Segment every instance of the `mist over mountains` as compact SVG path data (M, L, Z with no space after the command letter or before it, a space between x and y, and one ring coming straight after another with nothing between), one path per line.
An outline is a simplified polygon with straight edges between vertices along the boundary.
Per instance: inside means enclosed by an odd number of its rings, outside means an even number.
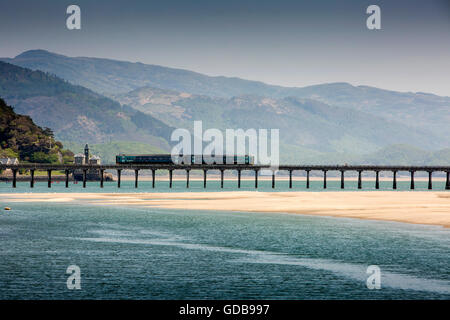
M67 141L107 142L113 140L131 140L147 142L157 146L167 147L167 141L173 129L149 115L144 114L129 107L120 105L119 103L83 87L74 85L55 76L39 71L34 71L13 65L8 63L0 62L0 97L4 98L18 113L29 115L38 125L51 128L59 139Z
M394 144L406 144L413 140L416 146L423 148L437 148L441 146L438 137L422 129L411 127L398 122L353 109L329 105L315 100L290 97L278 99L249 95L245 95L229 98L218 98L206 96L190 95L167 90L148 88L140 88L124 95L115 95L116 100L133 107L165 122L172 126L192 127L193 119L203 119L203 126L222 129L231 128L279 128L284 153L294 153L297 158L304 152L310 153L327 152L353 154L373 152L387 145Z
M31 50L23 53L14 58L4 58L0 60L23 67L56 75L28 75L27 80L33 79L33 95L29 93L30 87L23 86L22 81L10 76L14 72L3 66L0 72L0 95L22 113L31 115L38 124L52 127L59 139L80 143L87 142L105 142L112 139L145 142L168 151L169 128L180 127L191 128L194 120L202 120L204 127L245 129L252 128L280 128L280 161L293 163L306 162L328 163L388 161L395 158L399 161L405 158L415 163L442 161L448 163L448 153L445 149L450 147L450 98L423 93L404 93L363 86L355 86L345 83L334 83L298 88L289 88L236 78L212 77L190 71L159 66L97 58L69 57L42 50ZM55 80L64 90L49 90ZM52 113L51 119L45 119L43 112ZM419 156L417 150L422 150L425 157Z

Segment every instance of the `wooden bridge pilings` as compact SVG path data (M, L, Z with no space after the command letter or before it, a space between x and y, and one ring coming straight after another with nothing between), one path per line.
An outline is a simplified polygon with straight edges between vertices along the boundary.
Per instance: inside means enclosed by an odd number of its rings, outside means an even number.
M191 170L203 170L203 185L206 189L207 181L207 172L211 170L220 170L221 188L223 188L224 178L224 172L227 170L237 171L237 184L239 189L241 186L241 175L242 171L253 171L255 179L255 188L258 188L258 175L261 170L267 170L272 171L272 188L275 188L276 176L276 172L281 171L287 171L289 178L289 188L293 188L292 179L293 171L302 171L306 172L306 188L310 189L310 171L318 171L323 173L323 188L327 189L327 171L334 171L340 172L340 185L341 189L345 189L345 172L357 172L358 176L357 188L362 190L362 176L363 172L375 172L375 189L380 189L380 181L379 176L380 172L393 172L392 189L397 189L397 172L410 172L410 190L415 189L415 172L428 172L428 189L433 190L432 176L434 172L444 172L446 176L445 190L450 190L450 166L385 166L363 165L281 165L275 168L269 166L236 164L226 165L208 164L193 164L165 165L161 164L153 165L148 164L142 165L138 164L110 165L38 164L28 164L6 165L1 164L0 170L11 169L12 173L12 187L16 189L17 183L17 172L20 170L30 170L30 187L33 188L35 183L35 170L47 171L47 177L48 187L51 188L52 176L52 171L65 171L65 188L69 187L69 174L75 170L81 170L83 173L83 187L86 187L86 175L89 170L100 170L100 184L101 189L104 185L104 170L117 170L117 187L121 188L121 176L122 170L134 170L135 176L135 188L138 188L139 170L151 170L152 174L152 188L155 188L155 175L157 170L167 170L169 173L169 187L172 187L173 170L186 170L186 187L189 188L189 174Z

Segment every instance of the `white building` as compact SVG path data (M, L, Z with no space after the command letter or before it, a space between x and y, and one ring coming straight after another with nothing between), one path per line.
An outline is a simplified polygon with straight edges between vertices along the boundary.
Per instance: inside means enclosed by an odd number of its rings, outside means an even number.
M16 158L0 158L0 164L7 165L15 165L19 164L19 160Z
M81 153L79 153L74 156L74 163L77 164L85 164L85 155Z
M19 164L19 160L16 158L0 158L0 164L5 165L15 165ZM7 175L12 174L12 170L11 169L7 169L0 173L3 174Z

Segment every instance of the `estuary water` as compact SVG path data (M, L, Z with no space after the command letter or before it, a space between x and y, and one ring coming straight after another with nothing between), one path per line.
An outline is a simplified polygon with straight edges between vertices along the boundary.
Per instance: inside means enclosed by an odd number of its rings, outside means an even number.
M152 188L152 181L139 181L137 190L133 181L121 180L121 188L117 188L117 182L104 182L104 188L99 188L100 182L87 182L86 188L82 188L82 182L75 183L70 181L69 188L65 188L65 183L56 181L51 184L51 188L48 188L47 182L36 182L34 188L30 188L29 182L17 182L17 188L12 188L11 182L4 182L0 181L0 193L19 192L118 192L195 192L228 191L255 191L255 183L253 179L241 180L241 186L238 190L237 178L228 180L224 180L224 187L221 189L220 180L207 179L206 189L203 185L203 180L191 180L188 188L186 188L186 180L174 180L170 189L168 180L163 177L157 177L155 183L155 188ZM349 179L345 181L345 189L341 190L340 180L332 180L328 177L327 184L327 188L323 189L323 180L311 180L309 189L306 188L306 180L293 180L293 185L291 190L289 187L289 183L286 178L277 180L273 189L271 179L265 180L259 178L258 183L258 191L278 192L297 191L376 191L375 186L375 181L367 179L362 181L362 189L358 189L357 181ZM410 191L410 181L400 180L397 183L397 191ZM423 191L428 191L428 181L416 180L414 190ZM433 181L433 191L445 191L445 181L441 179ZM392 191L392 181L382 180L379 184L379 190Z
M11 206L12 211L0 211L0 299L450 299L450 230L439 227L388 222L274 213L249 213L214 211L197 211L91 205L81 202L55 203L8 203L0 197L0 207ZM38 183L32 192L117 192L116 183L106 183L103 191L94 183L89 183L86 189L72 183L67 191L62 183L54 183L50 190L45 183ZM81 290L68 290L66 283L67 279L66 268L76 264L81 270ZM368 289L366 281L369 276L366 272L369 265L379 266L381 273L381 289ZM124 182L120 192L134 192L134 182ZM184 181L175 181L173 191L186 191ZM191 181L192 191L203 191L203 182ZM31 192L27 183L19 183L15 192ZM141 182L138 191L152 191L150 182ZM0 193L12 192L11 184L1 183ZM261 190L272 190L270 181L260 181ZM159 182L155 191L169 191L167 183ZM213 191L221 185L211 180L206 191ZM339 189L339 182L328 181L328 190ZM225 189L236 190L235 181L226 181ZM277 183L277 190L287 191L287 181ZM254 187L252 181L243 181L243 190ZM323 184L319 181L313 181L312 190L318 190ZM426 189L426 182L416 182L416 189ZM399 188L409 188L408 182L399 182ZM392 185L383 181L381 187L386 189ZM349 190L353 182L348 182Z

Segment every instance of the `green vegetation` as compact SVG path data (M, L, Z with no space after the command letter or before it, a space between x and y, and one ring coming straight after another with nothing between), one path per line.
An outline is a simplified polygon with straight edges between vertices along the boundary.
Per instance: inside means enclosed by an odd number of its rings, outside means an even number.
M15 113L13 108L7 105L3 99L0 99L0 157L18 157L20 161L42 163L69 163L73 161L73 153L69 150L64 150L61 142L55 140L52 130L48 128L42 128L36 125L29 116L20 115Z
M34 71L16 66L8 63L0 62L0 95L9 103L15 106L17 112L31 116L37 125L51 127L58 139L83 143L102 143L114 140L132 140L151 144L161 148L168 148L168 140L172 131L171 127L149 115L145 114L130 107L121 105L117 102L103 96L83 87L74 85L53 75L39 71Z
M148 144L136 142L124 141L113 141L113 142L98 144L90 144L89 147L91 154L99 156L101 159L102 163L108 163L110 164L115 163L115 156L120 153L131 154L144 154L165 153L166 151ZM77 143L73 142L64 142L64 144L72 150L77 153L84 153L84 144Z

